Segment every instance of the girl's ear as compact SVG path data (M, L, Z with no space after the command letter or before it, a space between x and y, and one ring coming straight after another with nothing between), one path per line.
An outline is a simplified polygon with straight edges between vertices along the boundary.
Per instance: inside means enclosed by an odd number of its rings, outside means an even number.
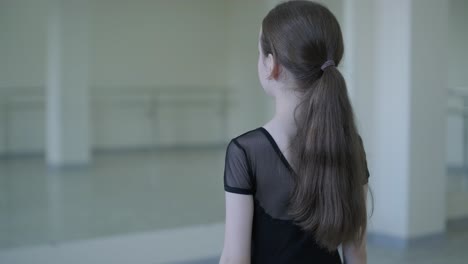
M270 74L270 78L276 80L279 78L280 69L280 65L277 63L272 54L268 54L267 58L266 59L266 65L268 70Z

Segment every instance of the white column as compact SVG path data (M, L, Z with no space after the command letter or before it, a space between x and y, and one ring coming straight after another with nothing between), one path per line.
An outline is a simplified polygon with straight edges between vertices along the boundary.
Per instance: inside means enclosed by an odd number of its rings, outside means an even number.
M412 18L411 9L411 1L405 0L397 0L393 1L377 0L375 12L376 22L375 73L375 110L374 163L374 168L370 186L374 188L375 200L375 212L371 221L372 231L385 239L403 241L409 237L410 179L410 172L411 98L411 23Z
M369 104L366 109L373 113L372 148L370 152L371 168L371 187L374 191L375 211L370 223L370 231L378 241L404 246L416 241L436 237L444 233L446 216L445 207L445 129L447 77L447 47L448 5L447 1L433 0L378 0L374 9L375 25L375 48L368 51L375 55L374 66L375 73L374 90L374 104ZM357 75L359 81L367 77ZM354 58L360 60L355 53Z
M86 165L90 160L89 113L88 48L88 12L86 0L49 0L48 43L47 64L47 142L46 153L47 163L53 167L76 166Z

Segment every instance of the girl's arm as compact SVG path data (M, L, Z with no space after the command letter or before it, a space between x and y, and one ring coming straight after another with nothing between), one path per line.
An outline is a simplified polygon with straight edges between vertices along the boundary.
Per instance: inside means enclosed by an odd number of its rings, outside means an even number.
M253 195L247 195L225 192L226 202L226 212L225 231L224 246L219 264L250 264L251 250L252 218L253 219Z
M366 235L367 234L365 234L362 241L359 241L347 243L343 244L342 248L343 252L344 264L367 264ZM365 200L367 201L368 184L364 185L364 192Z

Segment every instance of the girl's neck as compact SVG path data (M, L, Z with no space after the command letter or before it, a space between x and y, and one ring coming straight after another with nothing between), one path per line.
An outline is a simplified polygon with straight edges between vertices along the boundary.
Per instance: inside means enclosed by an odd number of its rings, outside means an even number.
M300 101L299 96L294 92L286 92L282 94L275 97L275 114L273 118L265 125L266 130L267 129L275 135L278 141L281 141L285 146L296 134L297 130L297 126L294 118L295 114L295 110ZM299 111L296 112L299 113Z

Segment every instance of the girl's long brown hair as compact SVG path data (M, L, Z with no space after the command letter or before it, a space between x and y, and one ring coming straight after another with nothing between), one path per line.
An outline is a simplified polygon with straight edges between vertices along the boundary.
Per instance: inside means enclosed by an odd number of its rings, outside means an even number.
M309 1L288 1L273 8L264 19L262 25L261 45L265 55L272 54L275 62L292 73L303 97L297 108L296 122L298 129L297 135L292 141L294 176L294 187L290 198L289 213L298 225L315 236L318 243L329 250L335 250L342 242L360 241L365 234L367 217L363 185L366 175L365 156L363 146L355 125L353 111L348 95L344 78L336 67L332 66L322 70L321 66L328 60L333 60L337 66L342 58L344 50L341 30L338 22L334 16L325 6Z

